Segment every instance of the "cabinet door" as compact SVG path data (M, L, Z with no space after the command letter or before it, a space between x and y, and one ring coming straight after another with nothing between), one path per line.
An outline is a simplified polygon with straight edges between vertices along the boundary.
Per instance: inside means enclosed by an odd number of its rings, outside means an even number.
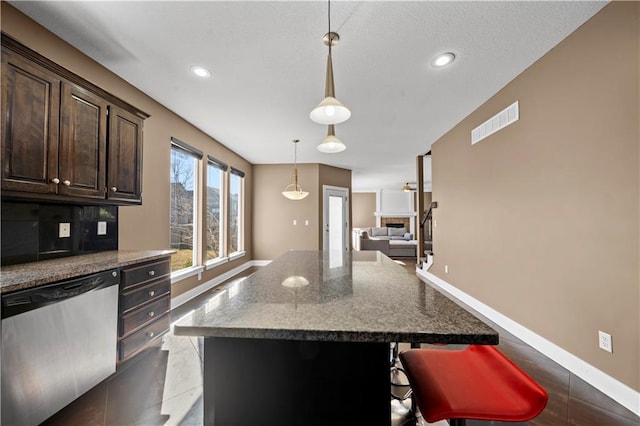
M65 195L104 199L106 188L105 184L106 170L106 130L107 102L96 95L76 85L64 82L62 86L60 151L59 156L59 172L60 178L59 193Z
M57 189L58 156L60 80L56 75L32 64L6 49L2 49L2 165L1 186L3 190L43 193L55 193Z
M107 199L135 203L141 203L142 157L142 132L143 120L134 115L115 106L110 106L109 115L108 160L107 187Z

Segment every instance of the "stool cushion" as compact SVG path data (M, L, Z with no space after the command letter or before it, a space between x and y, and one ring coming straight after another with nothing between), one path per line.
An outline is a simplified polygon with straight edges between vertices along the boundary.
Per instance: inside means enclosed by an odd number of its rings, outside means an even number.
M495 347L486 345L471 345L463 350L427 349L414 349L401 352L400 358L410 383L417 406L425 419L431 423L445 419L471 419L505 421L527 421L538 415L546 405L548 397L546 391Z

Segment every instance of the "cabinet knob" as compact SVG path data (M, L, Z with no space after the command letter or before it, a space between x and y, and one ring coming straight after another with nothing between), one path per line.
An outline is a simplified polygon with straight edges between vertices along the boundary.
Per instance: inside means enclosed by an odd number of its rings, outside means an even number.
M155 291L153 290L152 290L148 292L149 296L152 297L155 295Z
M147 336L150 338L154 337L155 334L153 332L149 332L148 331Z
M117 187L113 186L112 188L111 186L111 191L113 192L117 192L118 188L117 190Z
M116 277L118 273L116 272L118 271L113 271L112 274L113 277Z
M52 180L51 178L51 182L55 184L59 184L60 182L59 178L53 178Z
M154 276L155 275L155 271L153 270L151 270L147 273L151 276Z
M68 180L64 180L63 183L65 186L70 186L71 184L72 183Z
M150 317L154 317L155 314L154 311L150 311L149 313L148 311L148 316Z

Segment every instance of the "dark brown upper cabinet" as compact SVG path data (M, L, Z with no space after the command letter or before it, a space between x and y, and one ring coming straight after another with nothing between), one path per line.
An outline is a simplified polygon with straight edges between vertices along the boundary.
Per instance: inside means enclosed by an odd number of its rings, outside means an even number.
M108 105L106 101L86 90L73 84L63 83L62 88L60 141L59 146L59 167L57 180L59 180L59 194L89 198L104 199L106 192L106 133L107 111Z
M58 201L84 203L141 204L143 122L148 115L34 52L3 33L2 38L2 157L1 185L3 198L25 198L46 201Z
M56 194L58 185L54 180L58 173L59 107L60 109L60 78L40 67L3 48L2 53L2 109L3 113L2 126L2 190L19 191L40 194Z
M107 199L127 202L141 202L142 160L142 134L143 120L133 114L115 106L111 106L109 113L109 146L107 172Z

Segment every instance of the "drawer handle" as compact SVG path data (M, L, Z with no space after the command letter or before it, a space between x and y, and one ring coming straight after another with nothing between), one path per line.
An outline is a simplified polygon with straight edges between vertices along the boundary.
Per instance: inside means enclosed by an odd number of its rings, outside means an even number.
M70 186L71 184L72 183L68 180L64 180L63 183L65 186Z
M155 271L153 270L151 270L147 273L151 276L154 276L155 275Z
M154 311L150 311L149 313L148 311L148 316L150 317L154 317L155 314Z
M153 297L155 295L155 291L153 290L151 290L148 292L149 296Z
M147 332L147 336L150 338L154 337L155 333L154 335L154 332Z
M55 184L59 184L60 182L59 178L54 178L50 181Z
M112 188L111 186L111 191L113 192L117 192L118 188L117 190L117 187L113 186Z

